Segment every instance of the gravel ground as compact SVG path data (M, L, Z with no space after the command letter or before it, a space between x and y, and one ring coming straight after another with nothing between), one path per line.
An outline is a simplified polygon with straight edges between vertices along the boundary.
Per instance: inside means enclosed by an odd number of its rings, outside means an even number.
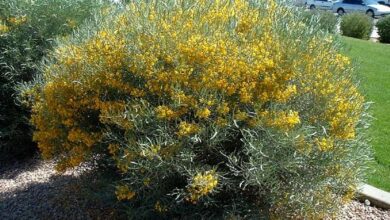
M360 202L356 201L352 201L352 202L345 207L344 207L340 216L339 219L346 220L390 220L390 210L385 210L370 206Z
M63 174L57 174L54 170L54 161L41 161L37 157L21 164L16 163L5 168L0 169L0 220L17 219L68 219L118 219L114 207L104 207L104 205L96 201L87 200L83 196L82 189L85 184L91 185L95 180L90 167L85 165L69 171ZM390 210L383 210L355 201L354 201L343 208L339 219L344 220L390 220Z
M63 174L59 174L54 171L54 161L42 161L36 157L21 164L16 163L5 168L0 169L0 220L16 219L20 220L27 219L31 220L40 219L84 219L113 219L116 213L111 207L106 207L98 202L84 199L85 191L82 186L87 183L90 187L96 181L91 173L91 168L85 165L69 171Z

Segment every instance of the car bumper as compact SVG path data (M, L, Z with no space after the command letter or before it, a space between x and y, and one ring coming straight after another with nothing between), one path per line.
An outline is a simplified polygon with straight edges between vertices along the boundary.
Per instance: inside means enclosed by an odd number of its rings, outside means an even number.
M385 16L390 16L390 12L377 12L375 15L376 18L387 17Z

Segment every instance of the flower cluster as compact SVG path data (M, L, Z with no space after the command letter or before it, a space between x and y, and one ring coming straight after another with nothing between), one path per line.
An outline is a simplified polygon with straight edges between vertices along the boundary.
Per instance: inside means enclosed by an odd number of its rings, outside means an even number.
M23 15L25 16L11 17L7 19L2 19L0 16L0 36L5 34L11 30L13 28L15 28L20 25L27 22L27 16Z
M5 24L4 25L1 21L0 26L0 34L4 34L8 32L9 31L9 27Z
M118 185L115 193L117 197L117 199L121 201L124 200L131 200L135 195L135 193L128 188L130 187L123 185L119 186Z
M209 194L215 189L218 183L218 178L214 170L211 171L207 171L203 173L198 173L194 176L188 189L189 195L187 198L187 200L195 204L197 203L197 202L200 198Z
M161 213L166 212L168 211L167 207L163 206L160 202L161 201L157 201L154 208L157 212Z
M194 134L198 132L200 128L195 124L189 123L188 123L184 121L179 124L179 131L177 132L178 136L183 137L181 136L186 136Z
M316 139L316 142L318 147L320 151L328 151L332 150L334 146L333 145L333 141L330 139L324 138L324 137L320 139Z
M27 16L23 15L24 16L12 17L8 19L9 23L11 23L13 25L19 25L25 23L27 20Z

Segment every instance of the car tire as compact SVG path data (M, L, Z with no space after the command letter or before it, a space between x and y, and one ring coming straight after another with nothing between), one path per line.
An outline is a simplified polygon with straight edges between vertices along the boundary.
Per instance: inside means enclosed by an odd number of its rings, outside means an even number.
M310 5L309 9L312 10L314 10L316 8L315 5Z
M345 12L343 8L339 8L337 11L337 14L341 16L345 14Z
M374 18L375 16L374 12L371 10L367 10L366 15L370 17Z

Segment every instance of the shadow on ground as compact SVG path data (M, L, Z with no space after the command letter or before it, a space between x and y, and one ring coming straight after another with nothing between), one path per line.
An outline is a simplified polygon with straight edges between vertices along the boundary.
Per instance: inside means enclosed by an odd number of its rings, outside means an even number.
M39 166L41 162L40 157L38 153L34 153L33 156L15 159L5 162L1 162L0 165L0 177L3 179L12 179L19 175L20 173L25 172L24 166L25 168L27 165L30 169L34 169L38 166Z
M103 182L97 177L96 172L88 171L79 175L53 175L44 182L37 182L31 181L18 187L9 187L7 191L0 191L0 219L4 220L13 219L66 219L125 219L120 217L113 194L107 194L95 193L98 191L103 191L102 188L109 186ZM1 178L4 182L4 177L2 174ZM6 178L11 177L7 175ZM28 172L32 172L30 169Z

